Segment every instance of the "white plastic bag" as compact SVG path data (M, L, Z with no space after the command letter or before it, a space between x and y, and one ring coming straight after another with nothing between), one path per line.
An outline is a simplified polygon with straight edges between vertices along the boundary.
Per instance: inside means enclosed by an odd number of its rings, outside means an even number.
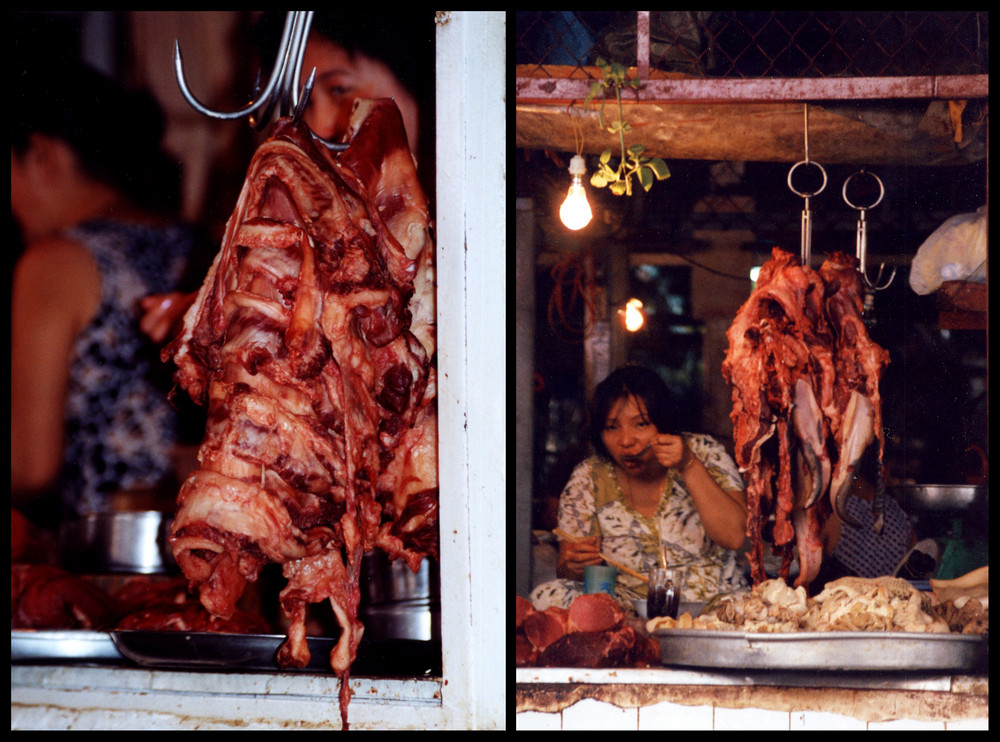
M911 287L917 294L924 295L936 292L944 281L963 280L978 283L985 283L987 279L987 250L988 246L987 209L984 205L974 213L957 215L950 218L929 236L918 250L912 262L909 281Z

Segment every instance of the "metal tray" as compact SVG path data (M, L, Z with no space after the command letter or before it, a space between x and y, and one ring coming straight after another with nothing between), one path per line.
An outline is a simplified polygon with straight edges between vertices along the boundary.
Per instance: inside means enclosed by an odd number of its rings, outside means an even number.
M77 630L17 630L11 629L11 663L134 663L144 667L163 669L332 673L328 655L336 643L336 638L307 637L312 659L306 668L278 668L275 655L286 637L282 635L260 635L194 632L125 630L108 632ZM359 646L358 656L351 669L352 675L391 677L437 676L441 674L441 643L436 641L363 639Z
M11 662L48 662L53 661L63 663L81 662L94 663L121 662L123 658L116 648L111 636L108 632L81 630L45 630L11 629Z
M834 632L750 633L688 629L662 629L651 633L661 644L661 659L664 665L672 665L740 669L855 671L896 670L934 670L967 671L986 665L989 638L985 635L938 634L902 632Z
M117 650L125 657L142 666L154 668L273 671L290 672L332 673L328 658L337 641L333 638L306 637L311 656L309 664L303 668L280 668L276 661L277 651L286 638L282 635L232 634L209 632L189 632L118 630L111 635ZM352 675L395 675L408 676L441 674L441 651L439 642L406 640L361 640L357 658L351 668Z

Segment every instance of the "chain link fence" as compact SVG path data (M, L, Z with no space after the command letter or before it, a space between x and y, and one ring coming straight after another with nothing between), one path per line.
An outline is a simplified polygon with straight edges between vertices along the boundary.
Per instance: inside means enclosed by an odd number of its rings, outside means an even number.
M786 77L967 75L988 73L988 11L649 11L648 32L638 33L641 20L637 11L518 11L516 22L516 65L563 65L586 70L598 57L635 67L648 37L649 68L701 77L748 78Z

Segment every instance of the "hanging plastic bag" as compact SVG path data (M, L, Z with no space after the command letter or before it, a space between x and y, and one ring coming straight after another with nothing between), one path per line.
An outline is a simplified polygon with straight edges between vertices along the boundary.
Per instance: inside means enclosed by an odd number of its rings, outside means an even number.
M988 245L987 206L982 206L974 213L957 215L948 219L923 242L912 261L909 283L911 287L917 294L924 295L937 291L944 281L959 280L985 284L987 277L987 249Z

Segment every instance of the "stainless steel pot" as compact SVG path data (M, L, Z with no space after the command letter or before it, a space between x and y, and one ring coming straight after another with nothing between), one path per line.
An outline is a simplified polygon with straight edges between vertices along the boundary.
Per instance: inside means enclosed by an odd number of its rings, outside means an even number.
M379 639L408 639L428 641L440 639L440 575L438 562L430 558L424 559L417 573L413 573L402 560L391 560L381 550L374 550L366 553L363 560L360 584L361 592L360 618L365 623L365 637Z
M986 485L955 485L929 484L927 485L897 485L886 489L889 493L895 497L904 511L939 511L976 509L981 507L985 510L988 493Z
M155 511L119 511L85 516L62 524L60 528L60 561L64 568L74 572L90 574L105 573L128 573L155 574L175 571L177 567L168 539L173 515L167 512Z

